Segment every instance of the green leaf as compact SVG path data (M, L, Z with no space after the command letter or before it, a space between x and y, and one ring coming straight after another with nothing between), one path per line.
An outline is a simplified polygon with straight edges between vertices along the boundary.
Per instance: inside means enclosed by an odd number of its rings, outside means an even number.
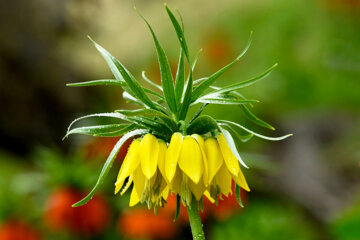
M136 125L137 124L129 124L129 126L123 129L116 131L113 132L103 133L95 135L93 136L102 137L120 137L122 136L127 132L134 130L138 128Z
M173 221L175 222L178 218L180 211L180 204L181 202L180 195L177 194L176 197L176 209L175 216Z
M162 100L164 100L164 97L158 93L155 92L149 89L143 87L144 91L152 95L157 97Z
M248 168L248 167L243 161L239 154L235 143L231 134L226 130L220 127L221 130L231 151L236 158L239 162L242 165L246 168Z
M275 128L269 124L264 121L260 119L251 112L245 105L242 105L240 106L245 114L246 117L251 121L260 126L267 128L271 130L275 130Z
M203 49L199 49L199 50L196 55L194 60L193 61L193 62L191 66L191 67L193 73L196 66L198 60L201 52L203 51Z
M221 88L220 89L210 93L211 94L217 94L229 92L238 90L245 87L249 86L266 77L279 65L277 63L268 69L263 73L255 77L245 81L238 83L233 84L229 86Z
M149 29L153 37L153 39L155 43L158 59L160 69L162 85L163 90L164 94L167 104L172 112L174 113L178 112L177 111L174 86L173 79L169 63L164 51L157 38L152 28L148 22L141 14L139 11L137 11L140 16L145 22Z
M154 120L150 118L137 116L133 116L135 117L128 117L127 119L133 122L142 127L149 129L151 129L153 133L159 135L163 136L167 139L170 138L173 132L168 126L164 124Z
M123 120L127 120L126 117L118 113L99 113L95 114L92 114L83 116L76 119L71 122L67 130L67 132L69 132L73 124L75 124L77 121L82 120L87 118L98 117L108 117L117 118Z
M69 83L65 85L67 86L74 87L91 86L105 85L118 86L126 86L126 84L125 82L113 79L102 79L100 80L95 80L83 82L73 83Z
M190 135L195 133L200 135L215 131L219 130L218 124L216 122L211 116L206 115L202 115L196 119L188 126L187 130L187 134Z
M190 56L189 53L183 29L173 14L167 6L165 3L165 7L171 21L173 25L179 41L182 49L183 49L185 55L189 66L191 68ZM193 83L192 71L190 68L189 75L183 99L178 116L180 120L184 120L186 117L189 108L191 103Z
M111 69L118 80L126 82L127 86L127 87L123 89L128 92L132 95L137 98L146 105L151 108L157 108L146 94L144 90L139 84L137 81L123 65L107 51L93 40L89 38L93 43L100 53L103 55L107 62L111 60ZM115 66L116 70L112 68L114 68Z
M179 120L183 120L185 119L189 108L191 103L192 89L193 80L192 77L192 71L190 71L189 74L189 79L187 83L185 92L183 102L181 105L179 113Z
M201 105L201 106L198 110L194 116L190 121L189 123L191 123L198 117L199 117L202 112L208 104L209 103L205 103Z
M142 106L145 106L145 104L137 99L137 98L134 97L129 93L128 92L124 91L122 95L123 97L127 102Z
M230 95L218 94L209 94L202 97L200 98L193 104L200 103L218 104L225 105L230 105L249 104L259 102L258 100L237 99Z
M180 54L177 72L176 75L175 86L175 90L176 102L179 109L183 95L183 93L185 82L185 68L183 56L184 54L182 49L181 48Z
M188 61L189 65L190 65L190 58L188 49L184 34L183 30L175 17L168 7L167 4L164 4L166 10L173 25L177 35L178 39L186 57Z
M90 126L75 128L69 131L64 138L65 138L72 134L80 134L96 136L100 136L103 134L107 134L115 132L123 131L124 128L126 132L131 130L127 130L130 125L131 124L108 124L106 125L102 125Z
M192 102L196 101L206 89L210 87L221 75L236 63L240 60L240 59L247 51L250 46L252 39L252 31L251 33L248 42L245 48L238 57L229 64L224 67L200 83L200 85L195 88L192 95Z
M135 116L156 117L158 117L165 122L165 124L169 127L174 131L178 130L177 129L177 125L170 117L163 113L156 110L150 109L137 109L135 110L116 110L116 112L118 112L126 116L130 116L128 117Z
M97 190L103 182L106 176L111 168L114 161L123 144L129 139L137 135L142 135L148 132L148 130L144 129L139 129L127 133L117 142L107 159L102 169L98 179L95 185L89 194L84 198L78 202L72 205L74 207L78 207L83 205L87 203L93 196Z
M240 188L236 183L235 186L235 193L236 199L239 205L243 208L244 208L244 206L242 202L240 190Z
M161 86L158 85L152 81L146 76L145 71L142 71L142 77L147 83L156 88L160 90L161 91L163 91Z
M227 129L228 130L232 133L232 135L236 137L238 141L245 142L249 141L254 135L249 133L250 134L245 135L241 135L236 131L235 130L232 126L228 124L224 124L223 126L222 124L222 127Z
M272 141L277 141L285 139L293 135L294 134L289 134L279 137L270 137L262 135L248 129L241 125L230 121L224 120L217 120L217 122L221 125L225 123L226 124L230 124L235 126L239 128L260 138Z

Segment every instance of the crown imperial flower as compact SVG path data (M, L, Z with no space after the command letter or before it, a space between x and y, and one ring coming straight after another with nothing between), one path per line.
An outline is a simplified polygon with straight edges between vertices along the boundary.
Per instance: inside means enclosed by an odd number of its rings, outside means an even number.
M255 116L248 108L258 101L246 98L237 91L257 82L270 74L277 64L255 77L223 87L213 86L224 72L238 62L247 51L251 43L252 33L244 49L233 61L210 76L194 80L193 73L199 54L191 61L185 36L183 23L179 21L165 4L165 8L174 28L180 44L180 55L175 79L173 78L167 57L151 26L143 16L139 13L148 27L153 38L158 56L161 79L161 87L148 79L144 71L142 75L143 79L152 89L142 86L136 78L127 70L123 64L97 43L91 39L97 49L104 58L116 79L95 80L87 82L67 84L70 86L83 86L106 85L117 86L123 88L123 98L128 102L141 106L135 110L117 110L111 113L103 113L93 114L78 118L71 123L65 137L74 133L105 137L121 137L115 145L103 167L97 182L91 192L74 206L80 206L88 202L100 186L110 169L115 158L123 145L128 139L135 138L132 142L120 169L115 186L115 193L123 194L132 186L130 201L130 207L139 203L146 203L149 208L163 207L169 194L177 194L177 216L181 201L187 208L194 236L198 239L204 239L199 222L198 207L202 207L204 195L215 204L223 195L227 196L232 193L231 187L233 180L236 184L235 194L238 201L241 206L240 188L250 191L240 166L247 167L239 155L235 142L245 142L254 136L273 141L285 139L291 134L280 137L268 137L257 133L235 122L216 119L207 115L202 115L202 111L210 104L238 106L249 120L262 127L274 130L272 126ZM119 120L117 124L110 124L72 128L73 124L78 121L89 117L107 117ZM189 108L199 107L194 116L188 116ZM244 136L238 133L239 128L249 134Z

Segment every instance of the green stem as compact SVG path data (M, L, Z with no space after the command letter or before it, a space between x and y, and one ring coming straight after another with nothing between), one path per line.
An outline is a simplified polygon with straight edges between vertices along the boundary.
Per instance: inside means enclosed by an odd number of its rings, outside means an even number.
M193 237L193 240L205 240L205 236L204 234L203 227L200 216L198 207L198 203L194 197L193 196L191 203L191 207L187 206L187 210L191 228L192 233Z

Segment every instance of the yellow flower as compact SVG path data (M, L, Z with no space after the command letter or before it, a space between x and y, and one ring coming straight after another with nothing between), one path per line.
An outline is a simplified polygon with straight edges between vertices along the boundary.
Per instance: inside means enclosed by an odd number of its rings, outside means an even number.
M214 202L218 197L223 195L227 196L231 191L231 185L233 180L241 187L247 191L251 191L240 168L238 159L234 155L229 147L223 134L219 134L216 138L210 137L205 140L200 135L196 134L189 136L183 136L179 133L174 133L172 137L168 148L166 152L165 162L164 166L165 178L171 190L181 196L182 202L186 205L191 204L192 194L199 202L204 194L210 201Z
M168 185L163 176L165 153L166 155L167 146L165 142L156 138L156 137L150 134L146 134L142 139L134 139L130 146L120 169L117 180L115 184L115 194L117 194L122 188L121 195L123 195L131 185L133 182L133 186L130 198L130 206L134 206L138 203L146 202L149 208L159 206L163 206L168 196L169 190ZM128 179L126 184L123 188L124 183L126 179Z

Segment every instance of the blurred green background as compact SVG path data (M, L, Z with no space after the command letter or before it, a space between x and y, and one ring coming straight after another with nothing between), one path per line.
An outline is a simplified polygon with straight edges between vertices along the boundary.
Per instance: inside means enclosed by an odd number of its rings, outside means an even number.
M219 117L244 123L250 128L271 136L294 132L294 137L281 142L269 142L255 138L239 145L244 161L252 168L244 171L252 190L247 196L245 209L236 208L229 214L212 212L205 221L207 239L325 239L348 240L360 239L360 0L235 0L213 1L168 0L169 7L180 11L183 17L188 44L193 57L199 49L203 49L195 73L195 79L207 76L223 66L237 56L246 44L250 31L254 31L252 46L240 62L216 82L220 86L247 79L260 73L278 61L279 67L263 81L242 91L245 96L262 101L252 109L258 116L275 126L277 132L265 131L247 122L241 112L231 107L209 107L204 111ZM116 109L135 107L124 102L120 88L107 87L67 88L65 83L112 78L106 64L86 36L89 35L113 54L141 81L141 71L145 70L148 76L155 81L160 81L154 44L145 24L132 8L135 4L151 23L167 53L171 65L176 66L179 48L175 33L163 7L163 1L117 1L111 0L89 1L58 1L34 0L30 1L1 1L0 7L0 240L17 239L186 239L190 235L186 222L172 223L173 214L163 213L156 217L139 208L132 210L127 209L128 197L113 196L113 184L119 164L115 166L99 194L88 208L74 212L69 206L90 190L114 141L75 136L62 142L68 124L76 117L95 112L110 112Z

